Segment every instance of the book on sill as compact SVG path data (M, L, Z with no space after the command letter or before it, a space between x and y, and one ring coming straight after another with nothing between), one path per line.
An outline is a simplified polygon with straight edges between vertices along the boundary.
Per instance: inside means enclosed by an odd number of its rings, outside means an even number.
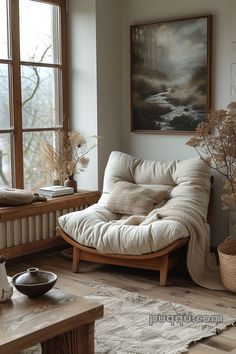
M69 195L74 193L74 188L72 187L68 187L62 186L54 185L52 186L42 187L38 189L38 194L42 196L51 197L56 197L60 196Z

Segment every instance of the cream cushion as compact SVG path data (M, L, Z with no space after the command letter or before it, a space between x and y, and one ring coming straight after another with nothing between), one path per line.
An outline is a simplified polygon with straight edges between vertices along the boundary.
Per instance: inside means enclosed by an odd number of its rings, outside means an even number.
M185 204L190 206L200 214L206 221L210 189L210 170L200 158L193 158L181 161L169 161L171 162L142 160L121 152L112 152L110 156L105 170L103 190L102 195L98 203L84 210L67 214L59 217L59 223L63 230L80 244L96 248L99 252L108 253L127 254L136 255L148 253L160 250L179 238L184 238L189 236L188 230L182 223L175 220L161 220L145 225L124 225L123 220L129 216L111 212L108 208L109 199L117 181L125 181L130 183L134 183L153 190L165 190L170 192L168 201L164 204L171 207L177 204Z
M154 207L154 205L158 204L163 200L168 198L169 193L165 190L154 190L140 186L136 184L123 181L119 181L115 183L115 184L107 204L107 207L111 212L116 213L130 215L147 215Z

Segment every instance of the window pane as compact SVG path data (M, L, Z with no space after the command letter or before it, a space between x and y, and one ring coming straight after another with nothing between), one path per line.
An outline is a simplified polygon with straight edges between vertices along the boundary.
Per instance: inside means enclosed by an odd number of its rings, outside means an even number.
M6 0L0 0L0 13L1 17L0 24L0 58L3 59L7 59L8 57L8 14L7 7L8 1Z
M41 152L42 141L44 140L55 146L58 144L58 133L51 131L49 132L28 132L24 133L23 137L24 159L24 185L26 189L37 188L42 185L51 185L53 181L54 177L49 173L45 169L45 164L42 158L42 150Z
M1 134L0 137L0 186L2 186L6 185L10 186L12 185L11 168L11 159L10 134Z
M25 61L29 61L49 63L59 63L60 59L59 58L59 6L28 0L20 0L20 40L21 60Z
M8 65L6 64L0 64L0 129L6 129L10 128L10 114L9 95L9 74Z
M54 127L59 125L59 70L53 68L22 66L21 72L22 84L22 104L23 126L25 128L31 128Z

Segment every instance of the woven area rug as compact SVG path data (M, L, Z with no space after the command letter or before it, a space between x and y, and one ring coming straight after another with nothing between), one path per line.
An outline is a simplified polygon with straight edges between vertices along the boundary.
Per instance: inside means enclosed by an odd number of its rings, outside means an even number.
M102 354L176 354L183 353L188 351L189 344L204 338L218 334L229 326L236 324L236 317L233 317L209 311L197 310L181 304L172 303L158 299L144 296L118 288L106 286L93 282L89 285L96 290L92 294L85 296L86 299L104 304L104 317L95 322L95 354ZM20 352L20 354L40 354L42 349L39 346Z
M164 354L174 354L187 352L190 343L195 342L203 338L218 334L229 326L236 323L236 317L232 317L208 311L198 310L179 304L172 303L157 299L144 296L117 288L99 285L100 284L91 284L97 289L96 293L84 297L89 300L93 300L104 304L104 317L96 322L95 331L96 342L95 343L95 350L96 354L155 354L159 353Z

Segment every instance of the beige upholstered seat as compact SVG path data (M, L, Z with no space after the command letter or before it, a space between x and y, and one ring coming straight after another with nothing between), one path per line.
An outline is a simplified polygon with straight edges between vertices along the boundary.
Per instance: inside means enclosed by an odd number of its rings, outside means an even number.
M178 239L187 238L189 234L186 224L181 222L178 218L159 218L155 213L155 220L152 214L136 218L130 218L130 213L122 214L113 212L108 208L111 194L114 190L114 187L118 181L123 181L138 185L153 191L167 191L169 196L158 204L153 204L153 209L159 211L166 207L170 208L182 207L195 212L206 223L210 189L210 172L206 165L198 158L193 158L182 161L173 161L167 162L142 160L121 152L112 152L109 159L105 172L103 190L102 195L98 203L84 210L63 215L59 219L59 223L64 232L77 242L82 245L95 248L99 252L109 254L136 255L141 255L158 251L169 245Z
M120 152L112 152L105 171L103 191L99 202L82 211L70 213L59 218L59 232L62 237L73 246L73 257L72 270L78 273L81 260L155 270L160 271L160 285L165 286L167 282L168 270L174 267L181 259L178 254L180 248L188 243L187 254L187 264L189 272L193 280L200 285L214 289L219 289L219 282L211 281L217 278L218 271L208 264L210 232L207 217L210 192L210 170L206 164L198 158L194 158L181 161L173 161L167 162L142 160Z

